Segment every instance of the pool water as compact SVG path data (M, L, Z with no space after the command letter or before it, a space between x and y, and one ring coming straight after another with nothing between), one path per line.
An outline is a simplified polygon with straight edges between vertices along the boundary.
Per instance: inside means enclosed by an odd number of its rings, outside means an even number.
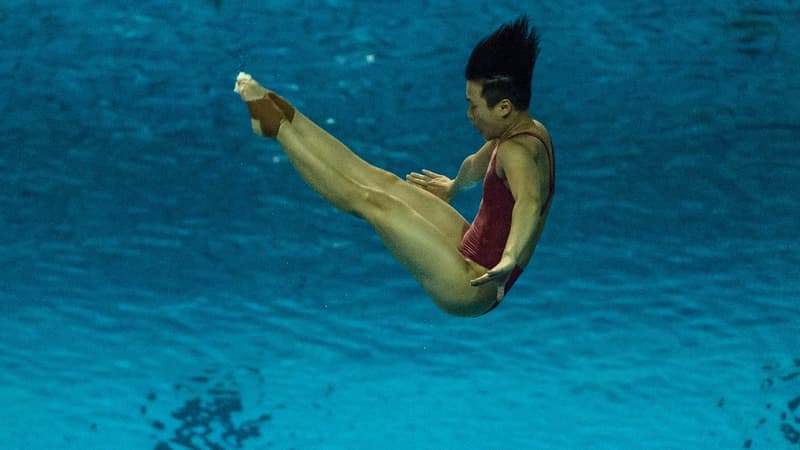
M0 449L637 449L800 449L800 163L797 156L800 139L800 7L791 1L659 2L565 2L549 5L472 1L298 1L59 2L6 0L0 8L0 112ZM482 143L465 117L463 66L475 42L521 12L530 14L543 39L534 80L532 114L549 126L559 163L556 196L535 258L500 308L479 319L459 319L442 314L381 244L368 225L331 208L296 175L277 145L251 134L246 110L232 91L235 74L244 69L286 97L370 162L399 174L424 168L454 175L462 159ZM454 202L467 218L476 211L480 192L474 189Z

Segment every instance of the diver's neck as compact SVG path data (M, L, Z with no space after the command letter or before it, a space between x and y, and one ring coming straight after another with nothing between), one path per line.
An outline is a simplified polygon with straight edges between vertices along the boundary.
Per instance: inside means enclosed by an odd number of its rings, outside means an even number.
M510 120L509 124L499 138L500 141L504 141L514 136L529 130L534 127L533 119L527 110L518 113Z

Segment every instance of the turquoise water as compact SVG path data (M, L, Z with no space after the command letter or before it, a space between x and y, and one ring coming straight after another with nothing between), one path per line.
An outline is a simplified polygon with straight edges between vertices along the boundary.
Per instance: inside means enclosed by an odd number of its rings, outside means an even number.
M800 8L793 2L568 2L519 8L519 2L293 2L206 1L105 3L5 0L0 8L0 111L0 449L662 449L800 449L800 243L800 165L797 158L800 139ZM533 112L554 135L559 171L557 194L536 257L501 307L484 317L468 321L443 315L382 247L367 225L330 208L296 176L276 145L251 135L247 113L231 90L238 70L246 70L288 98L372 163L401 174L424 167L454 175L462 158L481 144L465 116L463 66L474 42L520 12L530 12L544 39L534 83ZM466 217L475 213L479 193L474 190L456 201Z

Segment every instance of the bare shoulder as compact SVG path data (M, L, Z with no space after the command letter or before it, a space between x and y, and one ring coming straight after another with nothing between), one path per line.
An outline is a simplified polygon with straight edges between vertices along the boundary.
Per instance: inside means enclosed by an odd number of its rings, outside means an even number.
M535 137L527 135L521 135L502 142L499 147L497 153L498 163L502 164L523 159L531 160L536 159L538 154L546 152L546 148L544 143Z
M520 135L501 143L497 153L497 175L505 179L508 171L513 171L522 173L543 172L547 170L549 160L547 148L545 142L537 138L530 135ZM549 142L549 136L541 132L543 140Z
M530 146L534 149L542 149L546 150L548 147L552 148L552 143L549 131L547 129L542 123L534 119L532 120L534 127L529 130L531 134L519 134L509 141L514 142L520 142Z
M543 123L533 118L533 122L536 128L536 131L539 132L547 143L549 145L552 147L552 143L549 131L548 130Z

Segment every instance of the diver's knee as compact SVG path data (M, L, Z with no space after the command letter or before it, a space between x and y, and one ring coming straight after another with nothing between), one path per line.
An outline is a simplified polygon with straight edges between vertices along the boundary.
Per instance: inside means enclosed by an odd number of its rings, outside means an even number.
M397 220L398 215L404 214L400 209L408 207L402 201L384 190L368 186L362 186L359 190L355 200L350 204L353 208L352 214L369 222L374 226L382 226L387 221Z
M362 203L362 208L369 211L378 212L384 211L389 208L393 198L383 190L365 186L361 189L359 195L361 205Z

